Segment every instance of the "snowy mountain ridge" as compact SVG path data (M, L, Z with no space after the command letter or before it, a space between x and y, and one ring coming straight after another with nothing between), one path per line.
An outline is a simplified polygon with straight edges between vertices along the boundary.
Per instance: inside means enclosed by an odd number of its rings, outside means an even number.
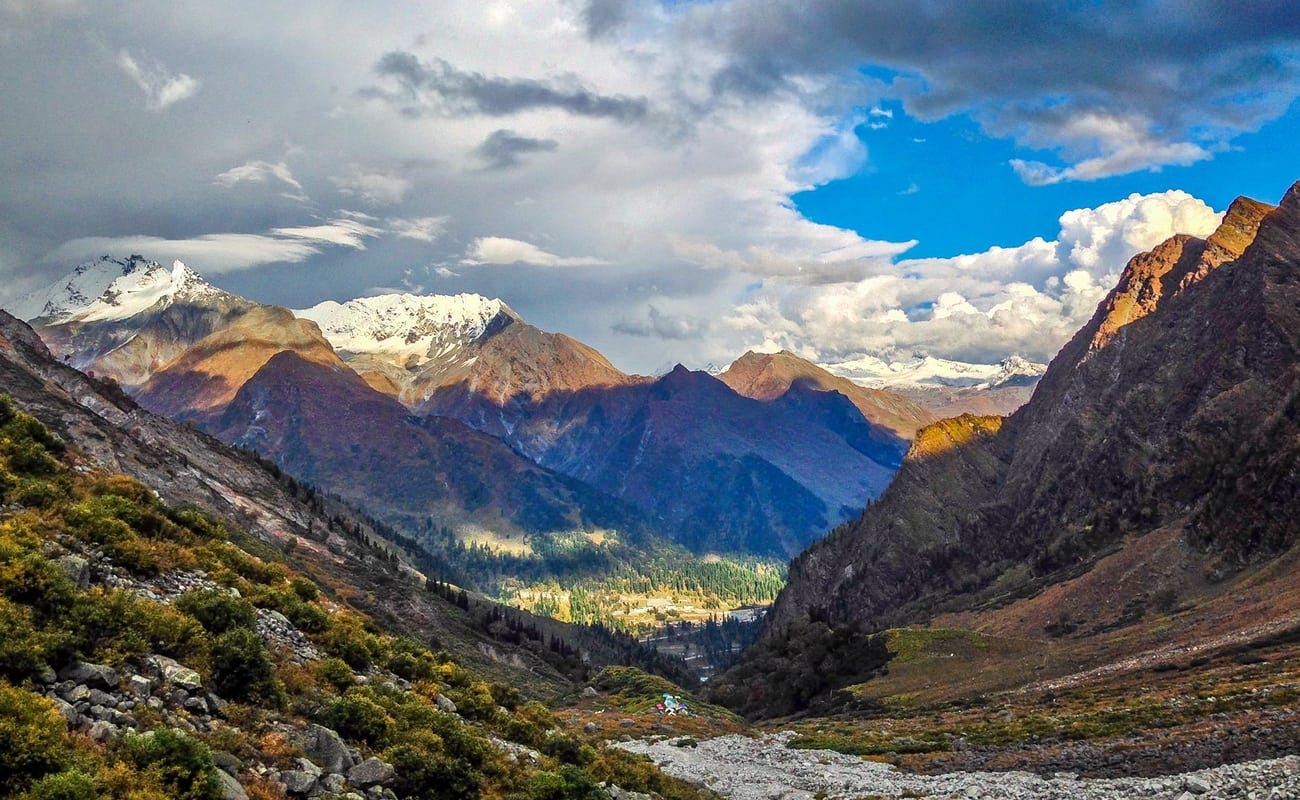
M1018 356L1012 356L994 364L979 364L955 361L929 356L918 357L912 360L887 362L877 357L867 356L859 359L820 365L833 374L847 378L867 388L895 389L941 387L948 388L989 389L1012 384L1036 380L1046 371L1046 365L1031 362Z
M442 295L417 295L402 293L359 298L342 303L326 301L310 308L292 311L297 317L315 322L337 352L358 355L383 355L413 367L438 357L448 355L482 337L497 319L520 320L503 301L474 294Z
M190 301L220 296L226 293L208 283L196 272L177 259L170 269L136 254L123 260L107 256L79 265L67 276L14 302L8 310L18 318L29 321L39 319L48 324L123 320L149 310L165 308L179 301Z

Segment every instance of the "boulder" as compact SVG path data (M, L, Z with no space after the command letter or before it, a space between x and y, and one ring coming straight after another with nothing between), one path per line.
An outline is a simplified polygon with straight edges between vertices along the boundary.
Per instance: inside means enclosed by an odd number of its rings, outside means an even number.
M366 788L387 783L394 777L395 771L391 765L375 757L371 757L350 769L347 774L347 781L354 786L360 788Z
M317 775L301 770L288 770L280 773L280 780L284 785L287 793L298 796L309 796L317 786L318 780Z
M248 800L247 794L235 777L222 770L216 770L216 781L218 785L218 797L222 800Z
M232 776L237 775L243 768L243 763L239 758L229 752L218 750L213 750L212 755L213 761L220 770Z
M452 700L444 695L440 694L436 696L434 701L439 709L447 713L457 713L457 706Z
M141 698L148 698L152 692L152 682L143 676L139 675L133 675L128 678L127 689L131 694Z
M581 693L581 697L586 698L593 698L598 696L598 692L593 686L588 686L583 689Z
M70 554L57 559L57 563L77 588L84 591L89 588L91 574L89 561L81 556Z
M118 687L119 679L118 672L109 666L79 661L66 667L58 673L60 678L93 688L104 690L113 690Z
M312 724L308 728L302 749L311 759L322 766L326 771L334 773L345 773L357 763L344 742L337 732L323 726Z
M144 659L146 667L157 677L181 689L188 691L199 691L202 687L201 676L194 670L189 668L170 658L159 655L150 655Z

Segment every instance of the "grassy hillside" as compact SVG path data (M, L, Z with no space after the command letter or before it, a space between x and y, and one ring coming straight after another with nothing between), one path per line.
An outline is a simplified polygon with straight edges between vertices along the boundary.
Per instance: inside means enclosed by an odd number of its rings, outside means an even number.
M669 797L696 798L697 791L657 774L647 763L566 732L551 711L513 686L471 671L436 641L401 635L347 601L347 587L313 579L267 543L196 509L172 507L138 481L97 470L31 417L0 396L0 772L5 778L0 798L270 798L320 790L325 797L382 786L404 797L599 797L601 781Z

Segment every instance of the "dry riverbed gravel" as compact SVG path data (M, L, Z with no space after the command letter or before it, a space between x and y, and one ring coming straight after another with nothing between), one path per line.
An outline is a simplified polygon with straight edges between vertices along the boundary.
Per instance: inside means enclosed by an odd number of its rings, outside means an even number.
M1167 800L1282 800L1300 797L1300 756L1240 763L1164 777L1088 779L1065 772L1046 777L1025 772L956 772L939 775L919 775L902 772L894 767L831 751L790 749L785 743L795 734L788 732L756 738L734 735L692 742L675 739L629 741L618 745L630 751L648 754L666 773L706 786L728 800L804 800L840 798L934 798L938 800L1111 800L1134 798Z

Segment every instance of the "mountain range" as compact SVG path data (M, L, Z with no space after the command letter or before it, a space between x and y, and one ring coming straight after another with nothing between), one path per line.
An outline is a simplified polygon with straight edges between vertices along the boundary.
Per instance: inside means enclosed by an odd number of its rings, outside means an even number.
M1132 259L1093 317L1054 358L1029 402L1009 417L962 415L920 429L893 484L864 514L811 546L792 563L789 582L770 615L764 642L722 684L761 696L751 711L787 712L809 701L808 691L794 698L776 683L793 632L813 627L870 632L907 624L952 627L1000 641L1042 641L1036 669L1044 669L1049 651L1063 652L1057 671L1083 671L1097 667L1133 672L1178 652L1210 653L1289 631L1300 609L1293 579L1300 509L1300 188L1297 183L1277 207L1243 198L1233 202L1216 232L1204 239L1179 235ZM1024 681L1025 662L1005 663L983 690ZM868 672L840 676L840 684L865 679Z
M115 381L144 407L269 457L292 474L409 531L435 522L496 540L554 532L621 530L658 532L699 552L733 552L790 557L835 525L850 518L887 486L917 428L935 418L925 408L898 393L859 386L787 353L746 355L716 376L679 367L657 378L625 374L581 341L532 327L501 301L475 296L386 295L292 310L256 303L215 288L179 261L169 269L134 255L127 259L100 258L16 304L56 355L72 366Z

